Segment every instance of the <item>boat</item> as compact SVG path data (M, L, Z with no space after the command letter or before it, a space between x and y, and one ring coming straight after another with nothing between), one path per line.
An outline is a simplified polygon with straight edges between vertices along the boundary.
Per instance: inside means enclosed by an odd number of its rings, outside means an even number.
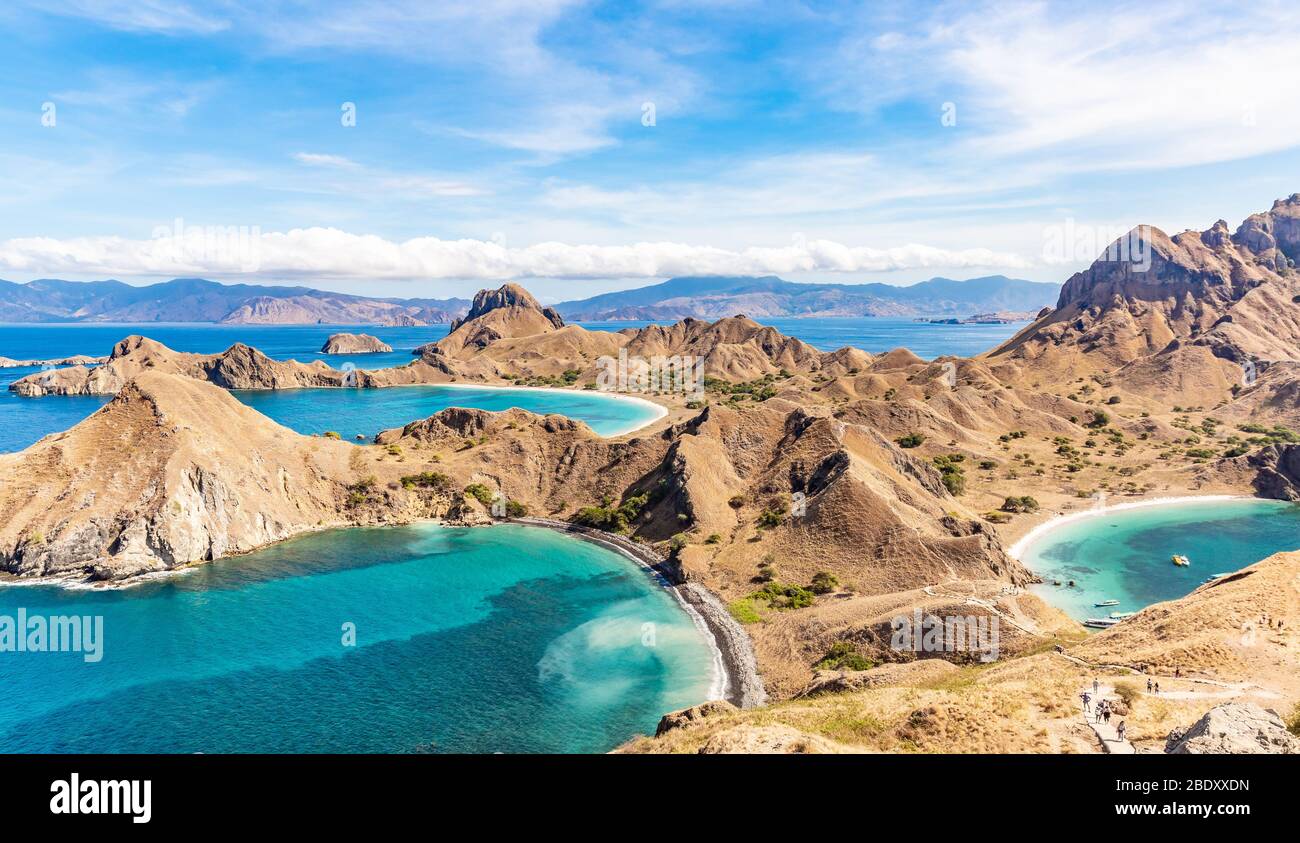
M1229 575L1226 573L1217 573L1206 578L1202 583L1209 583Z
M1109 599L1094 604L1095 607L1103 607L1119 605L1120 601L1113 599Z
M1135 612L1112 612L1109 616L1110 619L1121 620L1131 617L1137 613Z
M1103 629L1111 627L1120 622L1120 619L1108 618L1089 618L1083 621L1084 626Z
M1190 560L1184 555L1175 555L1170 558L1174 565L1182 567L1190 566Z

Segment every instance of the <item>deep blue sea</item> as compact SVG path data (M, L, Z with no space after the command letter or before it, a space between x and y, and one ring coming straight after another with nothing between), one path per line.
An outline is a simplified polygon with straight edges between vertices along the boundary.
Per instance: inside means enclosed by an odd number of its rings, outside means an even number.
M70 590L46 586L0 586L0 616L102 616L102 659L88 664L81 653L0 652L0 686L9 692L0 712L0 752L604 752L638 733L652 733L661 714L704 701L715 693L714 649L672 595L642 568L609 550L553 531L509 525L470 529L419 525L324 532L121 590ZM355 646L345 645L346 624L354 625Z
M239 341L257 348L274 359L323 360L336 368L349 363L368 370L410 363L413 348L445 337L448 325L407 328L328 325L261 326L195 323L0 325L0 358L47 359L77 355L105 356L116 342L131 334L143 334L181 352L218 353ZM315 390L236 394L241 400L302 434L334 430L350 440L359 433L368 439L380 430L425 417L449 406L472 406L495 410L516 406L542 413L557 412L587 421L598 434L614 435L648 420L648 409L591 394L564 396L533 390L502 393L484 389L475 394L423 387L378 391ZM1022 325L933 325L904 319L847 318L843 319L773 319L766 322L825 351L851 345L877 354L903 345L926 359L941 355L968 356L990 349L1013 334ZM96 396L21 398L7 390L10 383L38 370L33 368L0 369L0 452L20 450L45 435L65 430L102 406L109 398ZM379 337L395 349L390 354L324 355L318 352L330 334L342 331L365 332ZM611 330L643 326L649 322L580 323L592 329Z
M1111 511L1065 522L1028 543L1020 557L1024 564L1047 581L1032 588L1041 596L1079 620L1106 616L1112 612L1134 612L1151 604L1185 596L1214 574L1230 573L1279 552L1300 549L1300 505L1286 502L1246 499L1226 501L1174 503ZM1192 564L1182 568L1171 563L1174 554L1187 556ZM1095 603L1118 599L1117 606L1095 607Z

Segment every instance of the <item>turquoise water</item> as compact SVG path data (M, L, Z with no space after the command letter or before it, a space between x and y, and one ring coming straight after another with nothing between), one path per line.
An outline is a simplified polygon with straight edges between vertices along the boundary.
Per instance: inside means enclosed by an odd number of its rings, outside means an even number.
M1133 612L1151 604L1185 596L1214 574L1232 572L1279 552L1300 549L1300 505L1285 502L1247 499L1240 500L1161 505L1121 510L1068 522L1036 538L1021 552L1021 562L1048 582L1033 587L1033 591L1076 618L1105 617L1111 612ZM1189 556L1190 567L1174 566L1170 557L1175 554ZM1110 599L1120 600L1119 605L1099 608L1093 604ZM1074 589L1066 585L1070 579L1077 583ZM1054 579L1063 582L1059 587L1051 584Z
M349 441L359 434L368 440L382 430L397 427L453 406L499 411L517 407L541 414L556 413L586 422L597 433L604 436L615 435L652 421L658 415L652 406L593 392L562 391L522 388L473 388L429 386L409 386L378 389L316 389L233 391L233 395L242 402L287 427L304 434L318 434L333 430Z
M0 615L102 615L103 658L88 664L79 653L0 652L0 684L9 692L0 712L0 752L601 752L654 727L661 714L708 699L713 678L713 650L673 596L637 565L603 548L552 531L510 525L471 529L422 526L340 530L317 534L123 590L76 591L44 586L0 587ZM342 646L343 624L355 623L356 647Z

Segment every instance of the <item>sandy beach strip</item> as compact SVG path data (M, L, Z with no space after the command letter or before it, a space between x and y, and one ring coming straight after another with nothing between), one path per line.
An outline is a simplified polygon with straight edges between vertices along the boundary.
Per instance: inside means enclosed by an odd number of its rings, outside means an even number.
M1218 495L1193 495L1165 497L1146 499L1058 514L1044 522L1035 526L1011 545L1007 550L1009 556L1022 561L1023 552L1035 541L1047 533L1067 523L1105 515L1119 511L1157 506L1203 503L1236 500L1253 500L1252 496L1216 494Z

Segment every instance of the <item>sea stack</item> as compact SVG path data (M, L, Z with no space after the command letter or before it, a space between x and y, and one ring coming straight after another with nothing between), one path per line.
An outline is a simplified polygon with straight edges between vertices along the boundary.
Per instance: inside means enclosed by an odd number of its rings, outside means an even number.
M365 334L338 333L330 336L320 351L326 354L343 354L384 353L393 351L392 347L373 336Z

